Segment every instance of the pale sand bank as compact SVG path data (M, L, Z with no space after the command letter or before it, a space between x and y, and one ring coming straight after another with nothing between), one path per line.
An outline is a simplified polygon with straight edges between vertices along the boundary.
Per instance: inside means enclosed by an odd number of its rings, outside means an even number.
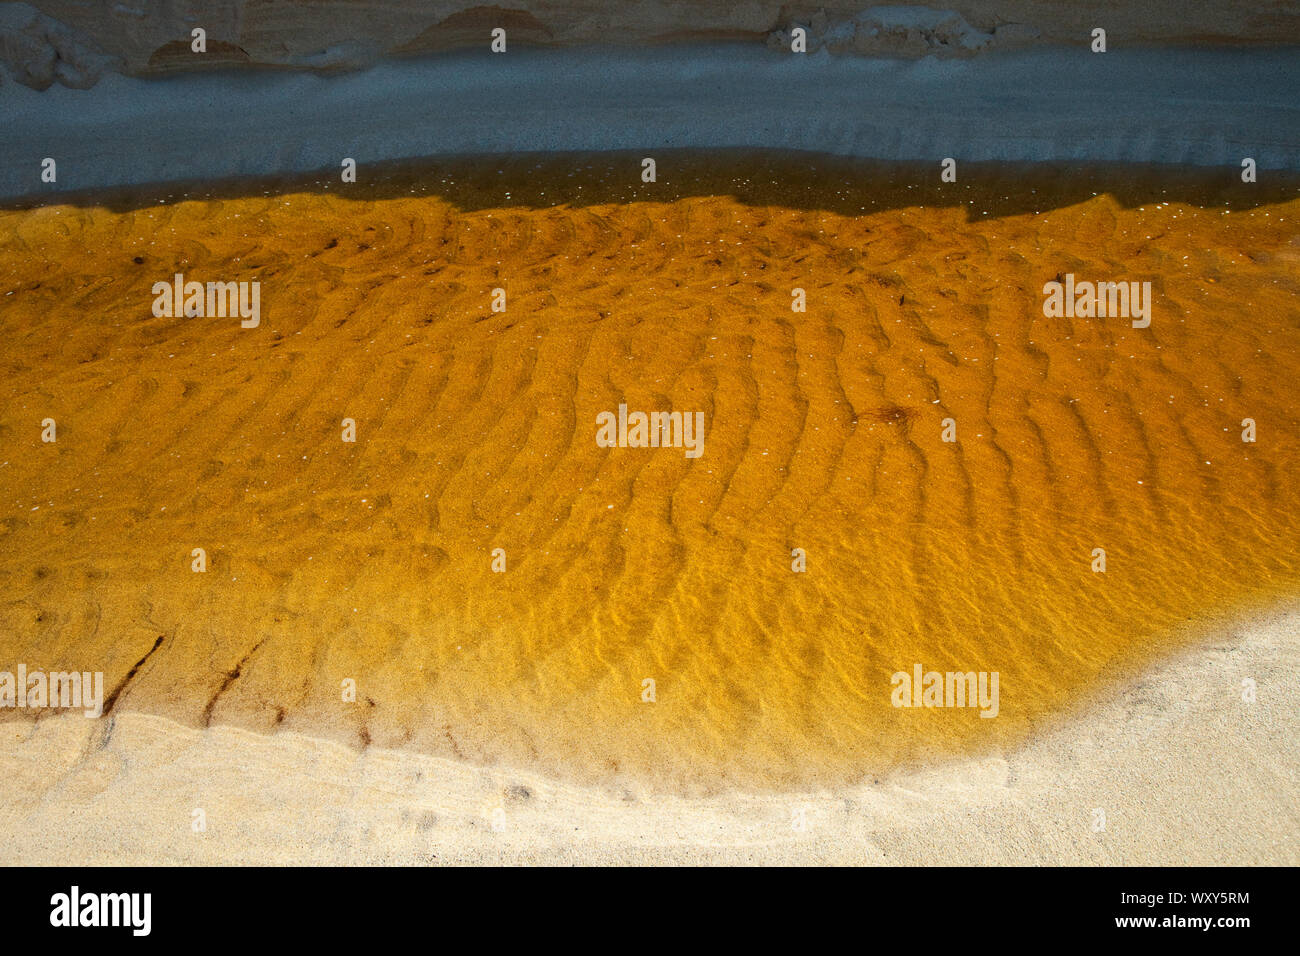
M694 799L647 797L635 789L571 787L529 774L374 748L361 752L291 732L267 736L222 726L197 731L158 717L127 712L109 724L71 716L5 723L0 737L0 863L11 864L696 863L1244 865L1300 863L1300 812L1294 799L1300 779L1300 640L1300 605L1293 604L1247 621L1232 623L1137 678L1104 692L1094 703L1010 753L973 758L837 791ZM194 808L206 811L207 832L191 832ZM1257 682L1256 701L1242 701L1243 678ZM1095 808L1105 810L1106 829L1093 832ZM802 833L791 825L800 806L807 822Z

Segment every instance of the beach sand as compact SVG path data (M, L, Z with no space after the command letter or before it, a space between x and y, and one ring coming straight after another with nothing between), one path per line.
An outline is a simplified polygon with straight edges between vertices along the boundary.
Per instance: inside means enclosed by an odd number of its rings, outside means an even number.
M1217 633L1053 727L1022 748L894 774L861 785L778 795L736 792L702 800L651 794L640 788L582 788L532 774L395 751L352 748L294 733L266 735L221 725L200 731L134 711L117 716L107 737L95 721L70 715L0 727L0 863L7 865L541 864L1128 865L1295 865L1300 862L1300 813L1296 807L1300 648L1300 607L1290 603L1245 622L1217 622ZM1241 681L1248 677L1258 684L1254 702L1242 700Z
M104 671L114 705L103 721L6 711L6 857L222 860L440 859L688 859L718 825L717 859L960 861L964 836L980 833L980 860L1295 862L1294 778L1293 617L1239 640L1230 625L1292 596L1300 574L1297 416L1289 395L1300 370L1300 208L1294 175L1247 187L1231 171L1191 175L1133 167L964 167L958 184L938 184L935 169L782 155L668 154L655 184L640 183L639 155L457 160L390 169L358 188L307 180L73 197L67 204L0 210L4 382L0 392L0 628L4 666ZM1042 284L1060 275L1153 283L1153 320L1044 318ZM1000 672L1000 713L891 707L891 673L928 669ZM704 412L705 450L598 448L595 416L624 402L632 409ZM262 320L151 317L153 283L185 279L262 282ZM205 803L233 827L190 841L190 810ZM818 807L804 838L789 834L792 793ZM1261 681L1256 710L1237 706L1243 676ZM1090 808L1111 806L1105 838L1088 829ZM1226 818L1199 844L1214 793ZM485 815L503 802L510 828L494 834ZM1258 422L1259 442L1241 441L1242 419ZM41 442L43 419L58 421L58 442ZM807 291L807 313L791 312L793 288Z

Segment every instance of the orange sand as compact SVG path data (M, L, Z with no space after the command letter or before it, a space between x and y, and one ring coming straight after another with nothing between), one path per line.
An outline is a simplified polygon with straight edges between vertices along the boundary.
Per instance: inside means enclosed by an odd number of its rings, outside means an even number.
M102 670L120 708L268 731L281 727L595 782L624 778L684 791L835 785L921 758L1009 743L1126 668L1164 652L1208 613L1294 592L1300 580L1300 433L1292 394L1300 375L1300 208L1295 179L1254 186L1135 168L962 168L961 183L940 185L934 170L793 157L663 156L657 185L639 183L639 156L491 159L392 169L366 186L275 183L96 197L72 204L0 211L0 590L0 667ZM931 670L999 670L1002 714L891 708L889 675L919 662ZM150 286L178 272L193 280L262 281L262 326L241 330L238 319L152 318ZM1082 279L1152 281L1154 321L1043 318L1042 284L1067 271ZM706 412L705 454L596 447L595 416L618 407ZM189 570L194 547L208 549L208 573ZM955 418L959 443L940 442L940 421ZM507 289L506 313L490 312L490 289ZM808 313L790 311L793 287L807 289ZM1258 444L1240 441L1244 417L1258 422ZM44 418L58 421L58 443L40 442ZM794 547L808 552L808 573L791 573ZM505 548L508 572L491 573L491 550ZM356 419L357 443L341 442L341 419ZM1092 548L1106 548L1108 571L1092 573ZM340 700L346 677L358 681L358 704ZM642 679L657 680L657 702L641 702Z

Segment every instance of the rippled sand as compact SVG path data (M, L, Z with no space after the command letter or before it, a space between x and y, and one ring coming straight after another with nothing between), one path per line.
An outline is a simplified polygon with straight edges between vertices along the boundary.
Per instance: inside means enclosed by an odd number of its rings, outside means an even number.
M838 785L920 759L1012 743L1113 679L1179 644L1208 614L1292 594L1300 580L1300 426L1292 398L1300 370L1300 204L1295 177L1245 186L1230 169L1201 180L1149 169L961 167L961 183L939 185L937 170L790 157L660 155L658 184L641 184L639 156L463 161L361 174L371 185L296 183L97 196L77 204L0 211L0 442L0 667L103 670L116 708L263 731L282 728L586 781L628 780L683 792ZM1042 284L1069 271L1081 279L1152 282L1153 323L1042 317ZM193 280L261 280L261 327L241 330L238 319L153 318L151 286L178 272ZM999 671L1001 713L892 708L890 675L919 663L932 670ZM705 450L598 448L595 416L618 407L705 412ZM791 312L791 288L807 290L808 312ZM209 553L207 574L190 571L194 547ZM1257 421L1259 442L1241 442L1241 419ZM490 311L492 288L507 289L507 312ZM940 441L942 419L956 419L958 443ZM343 679L358 681L358 703L340 700ZM44 418L57 420L58 442L41 443ZM506 549L507 573L492 573L492 549ZM807 551L807 573L791 572L793 548ZM341 441L342 419L356 420L357 442ZM1091 571L1096 547L1107 550L1107 572ZM656 702L642 702L643 679L656 680Z

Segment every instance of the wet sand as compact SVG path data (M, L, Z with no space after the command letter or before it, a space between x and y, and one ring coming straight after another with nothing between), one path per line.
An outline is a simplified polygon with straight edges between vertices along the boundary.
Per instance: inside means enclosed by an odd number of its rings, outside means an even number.
M1294 801L1300 696L1294 677L1300 662L1300 608L1292 602L1245 622L1215 621L1216 632L1020 748L892 774L850 787L771 794L735 792L701 800L649 793L636 785L587 789L529 773L374 748L361 751L295 733L265 735L222 725L200 730L135 712L122 714L103 743L93 723L72 715L0 728L0 772L6 796L0 807L0 861L7 865L69 864L484 864L1189 865L1294 865L1300 862L1300 819ZM1248 704L1240 694L1244 675L1257 682L1257 697Z
M525 157L398 167L364 187L302 182L114 194L0 212L4 384L0 386L0 570L2 659L34 668L103 670L115 704L87 746L112 751L112 719L148 715L213 733L331 741L357 752L392 750L575 785L684 797L835 790L910 768L1013 751L1199 638L1217 614L1247 614L1293 594L1300 574L1297 416L1290 398L1300 365L1300 208L1294 175L1246 187L1230 171L1191 176L1135 167L963 167L959 184L938 184L936 169L800 157L679 155L660 160L660 183L641 184L639 156ZM262 282L262 325L242 330L237 319L153 318L151 286L179 272L189 279ZM1153 283L1153 323L1042 316L1042 284L1060 275ZM1000 713L892 708L890 675L919 663L927 669L1000 672ZM705 412L706 450L598 448L595 416L624 402L631 408ZM39 712L5 712L6 734L45 733ZM190 571L194 547L207 549L208 572ZM808 312L791 312L792 288L806 289ZM42 419L58 421L57 443L41 442ZM1245 417L1258 422L1259 442L1241 442ZM341 680L357 681L357 703L341 701ZM807 552L807 573L791 572L793 548ZM507 290L507 312L490 311L495 287ZM492 573L492 549L506 550L507 572ZM341 441L342 419L356 420L357 442ZM940 441L945 418L956 420L958 442ZM1107 550L1106 573L1091 570L1096 547Z

